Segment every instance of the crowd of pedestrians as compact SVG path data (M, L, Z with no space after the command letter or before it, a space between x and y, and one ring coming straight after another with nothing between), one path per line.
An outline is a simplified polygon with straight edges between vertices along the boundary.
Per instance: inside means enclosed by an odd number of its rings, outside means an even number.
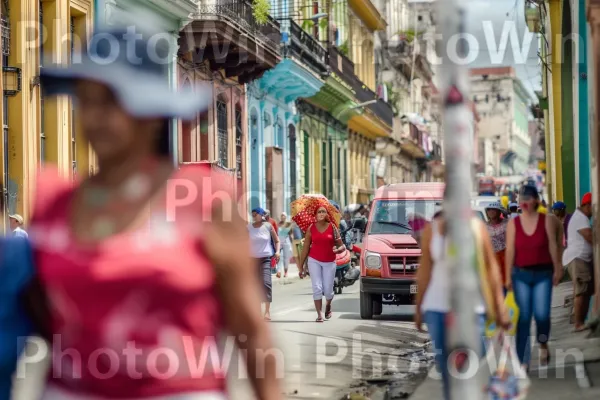
M573 281L575 332L590 328L586 323L591 297L595 294L592 258L591 193L585 194L574 213L568 215L565 203L558 201L552 205L552 214L547 214L537 189L534 185L523 185L520 189L516 203L507 203L507 208L497 201L486 205L487 225L480 221L472 227L476 239L477 265L483 302L474 304L474 314L478 315L482 337L484 320L496 322L497 326L506 329L510 325L504 304L504 297L512 290L519 310L519 316L516 328L516 350L519 360L527 372L531 361L531 320L536 320L535 339L539 345L539 357L541 365L547 365L552 357L548 344L551 333L551 307L553 287L560 283L566 269ZM436 352L436 359L444 384L444 397L448 400L450 391L449 386L446 321L449 305L450 276L446 256L444 211L438 212L424 230L422 241L422 254L417 276L419 290L416 303L415 325L420 329L422 324L426 324Z

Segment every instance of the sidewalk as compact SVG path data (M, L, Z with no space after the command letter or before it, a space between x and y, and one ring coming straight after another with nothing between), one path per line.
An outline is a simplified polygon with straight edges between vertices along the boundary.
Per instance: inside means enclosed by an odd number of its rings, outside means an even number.
M552 307L552 322L551 339L549 343L552 358L549 366L540 368L537 357L538 351L537 345L533 345L531 369L530 373L531 385L527 399L532 400L565 399L569 398L578 399L600 399L600 339L587 339L589 332L573 333L573 325L569 324L570 308L564 308L564 300L567 295L572 292L572 284L568 282L560 285L554 289ZM442 391L441 381L427 378L419 387L409 399L416 400L440 399Z
M299 276L299 272L296 264L294 264L290 263L288 270L288 275L287 277L283 277L283 273L282 271L282 276L281 278L277 278L275 274L273 274L272 279L273 284L285 285L293 283L298 280L300 279Z

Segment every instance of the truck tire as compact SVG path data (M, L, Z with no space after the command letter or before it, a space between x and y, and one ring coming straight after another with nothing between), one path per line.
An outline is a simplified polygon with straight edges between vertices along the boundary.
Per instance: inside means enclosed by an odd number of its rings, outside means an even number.
M360 315L361 319L372 319L373 315L373 303L372 294L361 291L360 294Z
M373 297L372 295L373 301L373 314L377 316L381 315L383 311L382 296L380 295L374 295Z

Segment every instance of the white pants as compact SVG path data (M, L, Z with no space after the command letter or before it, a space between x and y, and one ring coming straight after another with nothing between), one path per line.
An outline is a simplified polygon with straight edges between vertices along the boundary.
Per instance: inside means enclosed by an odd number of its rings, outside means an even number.
M308 267L312 284L313 294L313 300L322 300L323 295L328 301L334 298L334 280L336 272L336 262L321 262L309 257L308 260Z
M282 241L280 258L279 262L277 266L277 272L282 272L282 266L285 273L286 271L287 273L290 261L290 260L293 254L291 245L288 240L287 242Z
M41 400L103 400L105 399L91 396L74 394L67 391L50 383L44 392ZM227 400L224 394L215 392L199 392L197 393L190 393L166 396L152 397L144 398L147 400Z

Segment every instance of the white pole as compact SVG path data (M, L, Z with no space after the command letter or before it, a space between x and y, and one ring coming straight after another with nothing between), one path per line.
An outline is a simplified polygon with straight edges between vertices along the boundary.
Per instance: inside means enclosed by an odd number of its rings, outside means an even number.
M473 152L471 138L473 121L470 108L467 103L469 96L469 78L467 68L456 63L456 56L464 60L468 53L464 40L454 41L455 48L449 48L450 40L466 33L466 13L465 0L444 0L437 2L438 25L442 35L442 54L443 66L439 68L441 85L440 92L443 103L444 147L447 173L446 178L447 197L444 203L444 208L447 224L449 242L447 258L451 269L451 315L447 324L450 333L447 342L450 357L449 366L451 373L451 398L455 400L483 400L482 383L476 379L473 370L478 364L481 347L481 338L474 307L482 298L479 287L476 265L474 236L471 227L472 214L470 200L472 173L471 165ZM469 371L456 371L453 361L454 356L462 353L468 357L468 362L463 364Z

